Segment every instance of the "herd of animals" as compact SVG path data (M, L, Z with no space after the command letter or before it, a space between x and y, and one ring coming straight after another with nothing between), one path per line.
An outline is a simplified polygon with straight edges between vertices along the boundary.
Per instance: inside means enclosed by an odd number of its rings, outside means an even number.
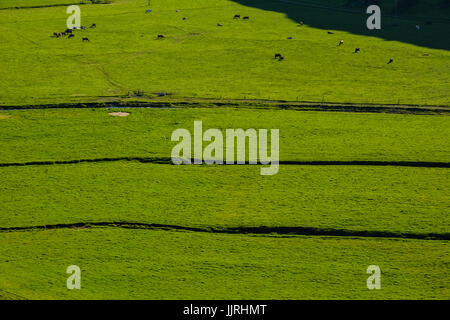
M52 37L61 38L67 36L67 38L71 38L75 37L74 30L84 30L88 29L84 26L79 26L81 27L75 27L66 29L65 31L61 32L58 33L54 32ZM82 37L82 41L91 41L86 37ZM89 27L91 28L95 28L97 24L93 24Z
M276 53L274 59L278 59L278 61L280 61L284 60L284 56L282 54L278 53ZM355 54L360 52L361 50L358 46L354 51ZM340 40L340 41L338 44L338 46L340 46L344 45L344 40ZM302 21L300 21L298 25L300 27L304 25L304 22ZM393 63L394 61L395 60L391 58L388 63L389 64ZM333 32L329 31L328 30L328 34L334 34ZM292 39L292 37L288 37L287 39Z
M75 27L72 29L67 29L63 32L56 33L56 32L53 33L53 37L60 38L66 36L69 38L73 38L75 35L73 31L78 29L82 30L86 30L85 26L78 27L80 28ZM282 61L286 58L280 53L276 53L274 59L277 59L278 61ZM235 14L233 19L241 19L241 18L241 14ZM161 34L157 34L157 39L163 39L166 37ZM85 41L90 42L90 40L86 37L82 37L82 41L85 42ZM361 52L359 47L354 50L355 54ZM344 40L340 40L338 46L342 46L344 44ZM248 20L251 18L248 16L244 16L242 19L244 20ZM300 27L304 25L304 21L300 21L298 25ZM92 24L89 28L95 28L97 24ZM388 63L389 64L393 63L394 60L391 58ZM153 11L149 8L146 12L148 13ZM328 30L328 34L334 34L334 33ZM217 26L222 27L222 24L218 23ZM186 17L183 17L183 21L187 19ZM292 37L288 37L287 39L292 39ZM181 10L177 10L178 13Z

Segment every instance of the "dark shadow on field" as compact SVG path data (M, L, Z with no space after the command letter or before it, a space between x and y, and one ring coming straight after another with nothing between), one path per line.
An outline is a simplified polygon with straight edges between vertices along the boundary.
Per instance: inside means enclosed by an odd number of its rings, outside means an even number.
M336 32L336 36L340 31L349 32L353 34L369 36L381 38L390 41L397 41L434 49L450 50L450 19L425 14L419 18L406 15L394 15L391 8L388 9L381 6L382 12L382 26L381 30L369 30L365 24L369 15L365 13L366 8L362 7L356 8L341 7L332 9L326 1L316 0L312 1L294 0L231 0L243 5L268 11L273 11L283 13L292 20L298 23L302 21L308 26L324 30L324 36L334 36L326 31ZM236 12L236 14L247 15L245 12ZM420 30L415 27L419 24ZM436 6L436 12L440 8ZM295 28L302 28L300 25Z

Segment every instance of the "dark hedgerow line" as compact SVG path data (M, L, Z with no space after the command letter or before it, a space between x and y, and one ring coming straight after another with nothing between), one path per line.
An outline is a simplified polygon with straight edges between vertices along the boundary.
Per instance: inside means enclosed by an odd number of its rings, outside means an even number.
M16 106L10 105L0 105L0 110L4 111L52 109L107 109L111 108L144 109L176 109L199 108L223 108L256 109L282 110L305 111L345 112L356 113L378 113L428 115L446 115L450 114L450 110L449 106L439 106L399 105L360 104L342 103L325 103L282 101L256 100L227 100L199 99L195 101L148 101L140 102L136 101L132 102L116 101L102 102L70 103Z
M226 228L212 227L193 227L159 224L155 224L132 222L93 222L83 223L61 224L22 227L8 227L0 228L0 232L32 231L35 230L72 229L83 229L91 227L103 227L118 228L173 231L178 230L196 232L222 234L244 234L267 235L294 235L317 236L361 237L380 238L414 239L423 240L450 240L450 233L419 233L380 231L352 230L325 228L303 227L269 227L265 226L255 227L230 227Z
M8 7L0 8L0 10L11 10L28 9L49 8L54 7L58 7L76 5L80 5L105 4L109 4L112 2L108 0L87 0L91 2L88 2L82 1L70 3L58 4L39 5L31 6L20 6Z
M315 166L392 166L411 167L434 168L450 168L450 162L434 162L412 161L361 161L356 161L279 161L279 165L292 165ZM80 159L74 160L48 161L35 161L20 163L0 163L0 167L38 166L43 165L62 165L84 163L118 162L119 161L137 161L142 163L163 164L172 164L171 158L157 158L135 157L116 157L114 158ZM242 165L240 164L228 164L224 163L223 165ZM252 164L243 164L246 165L254 165ZM190 162L194 162L193 158Z

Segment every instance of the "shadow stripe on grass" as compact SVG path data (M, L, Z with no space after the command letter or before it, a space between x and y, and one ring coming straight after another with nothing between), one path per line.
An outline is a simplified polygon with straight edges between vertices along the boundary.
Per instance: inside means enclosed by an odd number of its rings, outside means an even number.
M37 230L68 229L83 229L91 227L103 227L118 228L173 231L176 230L207 233L238 234L273 235L295 235L318 236L360 237L387 238L407 239L430 240L450 240L450 233L419 233L380 231L351 230L327 228L301 227L269 227L265 226L255 227L226 227L222 228L214 227L192 227L172 225L131 222L90 222L82 223L60 224L34 226L16 227L8 227L0 228L0 232L32 231Z
M363 161L358 160L354 161L279 161L280 165L326 166L391 166L412 167L435 168L450 168L450 162L435 162L413 161L369 161L371 160ZM171 158L129 157L114 157L112 158L80 159L72 160L40 161L35 161L19 163L0 163L0 167L38 166L55 165L62 165L84 163L98 163L107 162L130 161L135 161L143 163L162 164L173 164ZM224 163L223 165L262 165L260 164L228 164ZM191 159L192 163L196 159Z

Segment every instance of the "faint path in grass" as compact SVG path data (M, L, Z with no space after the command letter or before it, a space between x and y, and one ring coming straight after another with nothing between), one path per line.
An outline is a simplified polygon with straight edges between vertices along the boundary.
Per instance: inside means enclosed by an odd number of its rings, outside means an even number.
M105 71L103 66L97 62L91 60L84 56L81 57L81 59L76 56L68 54L60 54L56 57L63 59L69 59L81 65L86 65L98 71L109 85L116 89L119 89L119 92L123 92L129 90L128 88L117 81L112 79L110 75ZM27 37L18 31L12 30L19 37L29 42L39 49L44 49L42 48L50 49L50 47L44 46L41 43ZM117 91L114 91L114 94L117 94Z
M84 229L92 227L124 228L131 229L159 230L174 231L184 231L208 233L236 234L265 235L273 236L288 235L325 236L385 238L410 239L425 240L450 240L450 233L418 233L382 231L351 230L327 228L301 227L269 227L265 226L253 227L226 227L222 228L216 227L194 227L171 225L120 221L118 222L94 222L46 225L19 227L10 227L0 228L0 232L34 231L39 230L68 229Z
M393 166L408 167L431 168L450 168L450 162L399 161L349 161L322 161L279 161L279 165L321 166ZM69 160L36 161L19 163L0 163L0 167L10 167L33 166L61 165L65 165L83 163L98 163L107 162L130 161L135 161L143 163L160 164L172 164L171 158L132 157L114 157L110 158L81 159ZM239 166L246 165L256 166L261 164L225 164L216 164L219 165L224 165L228 166L233 165ZM194 163L195 159L190 159L191 163Z
M28 299L22 296L18 295L14 293L12 293L1 288L0 289L0 300L28 300Z

